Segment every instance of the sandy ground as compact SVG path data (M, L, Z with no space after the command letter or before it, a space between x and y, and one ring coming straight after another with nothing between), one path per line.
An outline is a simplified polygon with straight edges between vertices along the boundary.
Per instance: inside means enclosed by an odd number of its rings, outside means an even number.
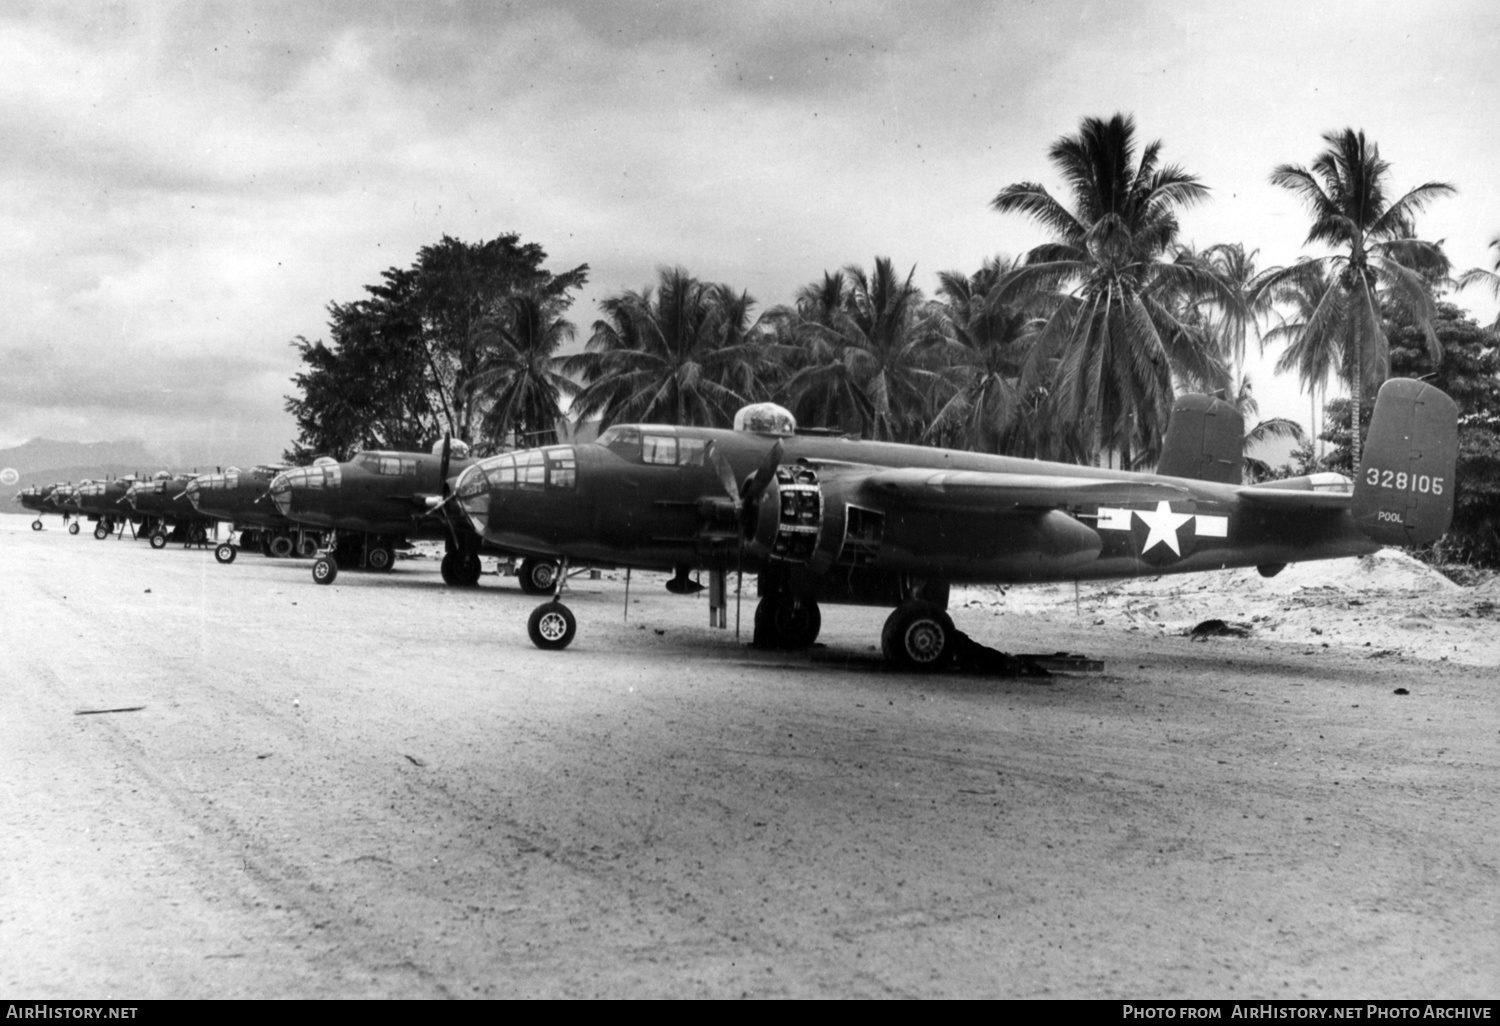
M525 640L530 599L509 579L486 575L479 590L444 589L433 560L404 560L392 575L343 574L331 588L312 585L308 563L244 556L227 568L202 551L29 530L26 517L0 517L0 994L29 998L562 996L1493 997L1500 992L1500 882L1495 845L1500 758L1500 590L1456 588L1399 555L1290 569L1272 581L1241 573L1088 586L955 592L955 620L978 640L1015 652L1077 651L1104 660L1104 671L1035 681L898 675L872 662L882 611L828 607L818 658L760 654L709 627L703 598L668 596L657 578L635 577L627 622L622 580L577 580L570 597L581 631L568 652L542 654ZM1211 616L1249 625L1249 636L1194 640L1183 631Z

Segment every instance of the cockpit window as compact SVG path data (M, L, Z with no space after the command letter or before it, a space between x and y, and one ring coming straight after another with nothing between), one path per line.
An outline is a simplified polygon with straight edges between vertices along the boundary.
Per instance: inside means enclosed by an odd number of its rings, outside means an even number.
M480 464L485 479L491 488L506 489L539 490L545 487L571 489L576 487L576 455L572 446L558 446L540 450L532 450L493 457ZM472 490L466 485L465 493Z
M627 426L616 426L608 429L599 436L598 443L610 451L631 462L639 462L641 458L641 435L638 428Z
M398 476L414 473L417 467L417 461L414 457L397 455L385 452L365 452L355 456L353 463L373 473L384 476Z
M658 466L704 466L706 454L706 442L699 439L679 437L668 428L648 428L644 430L634 427L618 426L609 429L599 437L599 443L625 460Z
M646 434L642 438L642 462L647 464L666 465L675 465L677 461L677 441L675 437Z

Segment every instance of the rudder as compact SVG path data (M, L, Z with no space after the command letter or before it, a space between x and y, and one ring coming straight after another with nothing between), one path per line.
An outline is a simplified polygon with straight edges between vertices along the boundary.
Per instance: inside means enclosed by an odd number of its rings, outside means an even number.
M1372 540L1385 545L1419 546L1438 540L1450 525L1454 508L1454 478L1457 456L1457 404L1440 390L1415 379L1390 379L1380 388L1355 485L1350 511L1358 528Z

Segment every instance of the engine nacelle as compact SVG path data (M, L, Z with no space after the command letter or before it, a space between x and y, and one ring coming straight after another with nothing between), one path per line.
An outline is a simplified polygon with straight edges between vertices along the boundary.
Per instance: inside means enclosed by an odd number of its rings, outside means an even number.
M848 501L858 482L839 475L822 475L815 468L801 464L779 465L758 501L749 541L750 549L763 558L795 564L813 564L815 570L824 571L836 561L858 566L872 559L879 548L884 522L884 514L853 505Z

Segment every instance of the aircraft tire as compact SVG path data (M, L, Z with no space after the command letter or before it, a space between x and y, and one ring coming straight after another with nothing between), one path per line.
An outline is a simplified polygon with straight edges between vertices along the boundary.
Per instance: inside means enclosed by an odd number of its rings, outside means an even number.
M333 583L338 573L338 566L332 557L325 555L317 558L314 562L312 569L312 576L315 583L321 585L328 585Z
M821 612L816 602L779 596L769 596L760 601L755 612L754 642L758 647L776 649L796 649L810 647L819 635L821 627Z
M478 554L455 551L444 555L442 562L442 574L445 584L456 587L472 587L477 585L482 572L482 565Z
M218 544L215 549L215 557L218 562L226 565L234 562L238 551L234 545L228 542Z
M310 558L316 555L319 547L317 539L311 536L303 534L297 543L297 555L302 558Z
M107 537L111 533L104 523L100 522L93 531L93 535L96 540L102 540Z
M523 560L518 573L518 578L522 591L529 595L541 595L551 593L555 588L557 583L558 565L549 560L528 558Z
M164 531L158 531L153 533L149 537L149 543L152 548L159 550L163 548L167 545L168 538Z
M80 533L80 525L76 522L68 525L68 532L72 535L76 535Z
M43 529L43 525L40 518L32 523L31 528L34 531L39 531Z
M534 645L545 650L559 650L569 646L576 633L576 619L567 606L554 600L540 605L533 610L528 621L528 633Z
M897 607L889 616L882 630L881 648L886 660L903 669L921 671L933 671L943 668L951 661L954 649L955 629L951 619L942 608L932 603L916 602Z
M269 554L276 558L288 558L293 554L294 548L293 540L289 534L277 534L271 538L269 545Z
M476 553L469 552L463 554L459 562L460 574L464 586L477 586L484 570L480 556Z
M394 550L388 543L378 542L370 545L366 554L367 568L372 571L387 572L393 568L395 560Z

